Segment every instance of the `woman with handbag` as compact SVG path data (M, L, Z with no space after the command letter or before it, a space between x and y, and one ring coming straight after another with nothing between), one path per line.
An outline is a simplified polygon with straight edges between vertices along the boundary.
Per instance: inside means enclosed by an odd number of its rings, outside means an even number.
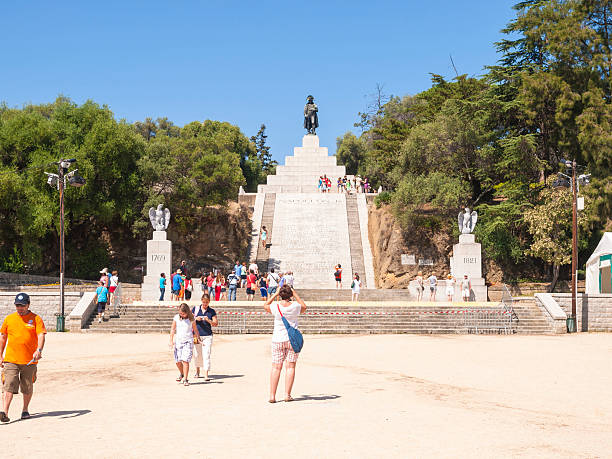
M272 366L270 378L270 390L269 403L276 403L276 393L283 365L285 363L286 372L285 381L285 401L289 402L293 400L291 393L294 381L296 364L301 347L301 343L297 344L291 339L297 333L301 339L298 329L298 316L306 311L307 307L305 303L289 285L283 285L277 292L264 303L265 312L271 313L274 317L274 328L272 338ZM296 344L299 348L295 349ZM281 301L278 301L279 296Z

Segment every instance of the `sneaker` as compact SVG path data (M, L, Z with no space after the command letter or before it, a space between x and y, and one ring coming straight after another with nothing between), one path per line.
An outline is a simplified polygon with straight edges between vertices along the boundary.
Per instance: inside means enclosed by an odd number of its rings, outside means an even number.
M181 383L183 381L183 377L185 377L181 374L180 376L176 378L176 382Z
M21 420L29 419L31 416L29 412L25 411L23 412L22 412L21 416Z
M98 319L98 323L102 323L102 317L99 317Z
M8 423L10 420L5 412L1 411L0 412L0 422L3 423Z

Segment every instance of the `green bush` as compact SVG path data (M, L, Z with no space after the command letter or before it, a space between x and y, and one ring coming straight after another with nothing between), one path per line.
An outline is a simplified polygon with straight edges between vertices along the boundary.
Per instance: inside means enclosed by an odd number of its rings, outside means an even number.
M388 191L383 191L376 196L374 200L376 207L379 208L384 205L387 205L391 203L392 197L392 193Z
M14 273L24 273L24 266L21 254L15 245L13 248L13 253L7 256L0 259L0 271Z

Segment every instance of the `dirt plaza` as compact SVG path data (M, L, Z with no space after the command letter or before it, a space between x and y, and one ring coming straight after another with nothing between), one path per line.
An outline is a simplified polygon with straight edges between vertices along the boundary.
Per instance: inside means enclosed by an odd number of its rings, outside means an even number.
M49 334L30 411L33 419L19 422L21 395L15 398L9 414L12 423L0 426L0 457L43 455L47 457L163 457L193 455L197 457L422 457L450 456L459 457L612 457L612 334L582 334L559 336L529 336L305 335L305 345L297 367L294 402L267 403L271 336L253 335L218 335L213 343L211 383L191 378L192 385L186 388L175 383L176 371L168 345L168 335L156 334ZM277 399L283 399L283 374Z

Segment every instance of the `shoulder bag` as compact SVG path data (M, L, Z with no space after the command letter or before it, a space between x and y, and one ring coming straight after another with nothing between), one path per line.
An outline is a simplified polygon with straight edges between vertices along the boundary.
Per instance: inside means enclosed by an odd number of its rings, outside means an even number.
M298 329L291 326L286 318L285 318L280 310L279 304L277 302L277 308L288 334L290 343L292 348L295 353L299 353L303 346L303 336Z

